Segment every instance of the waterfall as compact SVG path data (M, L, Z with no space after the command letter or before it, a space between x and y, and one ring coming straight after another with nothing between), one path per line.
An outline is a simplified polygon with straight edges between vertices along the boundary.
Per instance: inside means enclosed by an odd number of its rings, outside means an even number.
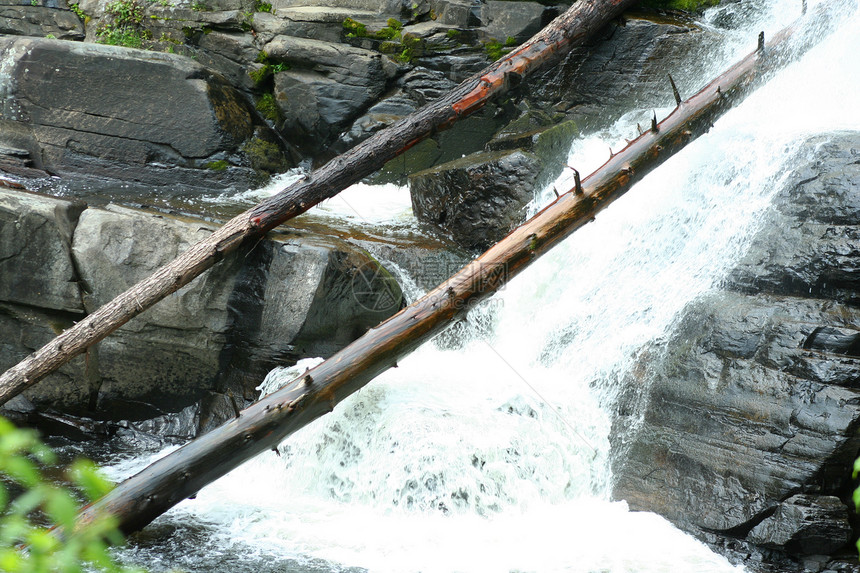
M617 390L615 384L645 344L663 337L684 305L714 287L738 257L806 136L841 129L860 129L860 83L851 54L860 53L860 20L855 13L836 33L721 119L714 129L667 162L589 224L536 263L470 315L458 344L427 344L307 428L201 491L196 499L185 501L151 526L159 540L139 540L120 554L155 571L176 567L189 571L576 571L677 571L722 572L740 570L655 514L628 512L625 502L609 500L609 404ZM701 71L701 84L754 48L758 29L771 34L796 18L800 1L779 0L756 3L743 28L730 32L708 69ZM325 208L327 218L353 211L367 225L401 224L408 205L408 190L389 187L382 212L369 189L354 189ZM574 143L570 159L586 174L605 160L608 146L617 150L651 109L631 112L610 129ZM271 373L264 391L286 381L312 363L304 361L291 369ZM704 26L747 3L729 3L706 13ZM536 199L535 208L552 196L550 187ZM132 472L128 464L112 468L116 476ZM570 185L564 173L555 184L560 189Z

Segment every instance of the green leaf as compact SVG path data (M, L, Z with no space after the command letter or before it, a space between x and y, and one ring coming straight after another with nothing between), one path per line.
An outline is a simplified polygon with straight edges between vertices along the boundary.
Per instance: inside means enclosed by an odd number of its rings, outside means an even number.
M5 474L18 483L26 487L33 488L41 482L41 473L35 464L27 458L22 456L14 456L6 459L2 469Z
M70 469L70 476L73 482L78 487L84 492L89 501L94 501L103 496L113 489L114 484L100 474L99 469L92 461L83 459L77 459L72 465Z
M78 509L78 505L75 499L67 492L57 488L53 488L45 502L45 510L52 521L56 524L66 528L70 528L74 527L75 520Z

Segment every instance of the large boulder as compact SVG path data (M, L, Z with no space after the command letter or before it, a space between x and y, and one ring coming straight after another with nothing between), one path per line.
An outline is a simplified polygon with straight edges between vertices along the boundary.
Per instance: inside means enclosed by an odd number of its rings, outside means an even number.
M541 168L540 158L530 153L514 150L478 153L414 174L409 179L414 213L419 220L437 226L450 234L459 245L467 249L484 250L503 237L525 219L527 205L533 199Z
M843 502L835 496L795 495L780 504L775 513L754 527L747 538L758 545L784 547L790 552L807 555L829 555L845 546L853 533L848 520L848 512Z
M855 132L808 140L799 154L798 166L775 199L747 253L721 289L690 304L667 341L644 351L618 402L612 435L616 497L626 499L633 508L659 512L683 529L706 536L718 531L745 545L747 557L756 545L785 554L804 555L838 552L849 538L845 504L838 500L850 498L851 466L860 446L860 313L856 305L860 275L857 247L860 134Z
M83 203L34 194L7 192L0 189L0 300L16 304L74 313L84 312L77 274L70 253L71 239L80 214L86 208ZM40 268L40 273L31 271Z
M292 68L275 74L274 95L284 117L282 131L287 138L301 149L316 151L322 150L382 95L397 72L397 66L381 54L359 48L315 40L285 36L277 36L264 46L264 51L269 60L288 64Z
M239 407L258 396L255 388L274 365L293 363L306 356L329 356L401 308L401 294L396 282L372 257L343 241L311 233L280 232L233 255L125 325L56 374L32 387L25 395L38 409L52 408L63 413L111 419L141 420L193 406L199 410L227 402ZM85 311L92 312L213 231L212 225L201 220L174 217L112 205L104 209L88 208L79 215L69 243L59 240L59 249L71 263L72 285L82 288ZM39 306L39 297L24 300L13 290L0 297L0 326L5 334L0 349L0 369L8 368L84 315ZM14 257L14 273L56 283L54 290L69 283L69 277L59 272L44 273L46 261L63 259L50 252L50 237L38 237L46 246L28 258ZM7 192L23 214L31 213L34 197L25 192ZM20 216L20 220L33 227L37 223ZM38 224L50 230L50 219ZM10 240L25 239L31 235L21 234Z
M504 43L511 37L518 43L524 42L538 32L561 12L557 7L547 7L537 2L500 0L489 0L485 12L486 25L478 31L483 41L496 41Z
M573 50L557 65L536 75L523 85L530 99L545 108L562 111L584 128L605 126L632 109L670 105L674 100L666 73L671 73L684 97L689 97L695 87L697 64L705 65L710 49L720 41L716 34L707 42L702 36L712 34L689 22L664 18L651 20L646 16L627 16L623 22L610 24L585 46Z
M424 223L441 229L452 237L457 244L468 250L485 250L525 220L528 206L538 192L560 174L566 163L571 143L577 132L577 125L570 120L553 125L553 119L536 111L528 111L518 119L501 129L486 145L487 151L477 152L413 174L409 178L410 188L415 216Z
M245 185L259 178L249 150L265 145L281 150L278 137L262 122L244 98L221 77L186 57L104 45L33 38L0 37L0 65L6 71L3 104L0 108L0 145L28 151L35 167L52 173L111 179L147 185L184 185L195 188L223 187L228 184Z

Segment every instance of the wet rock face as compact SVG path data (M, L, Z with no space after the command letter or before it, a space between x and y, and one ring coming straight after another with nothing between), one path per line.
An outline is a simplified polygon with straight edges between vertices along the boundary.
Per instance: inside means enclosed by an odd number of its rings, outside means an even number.
M828 555L842 548L850 539L852 532L848 519L845 505L839 498L832 496L795 495L780 504L775 513L760 523L749 532L748 539L752 542L763 546L783 547L791 553L807 555Z
M245 100L221 78L191 60L167 54L137 51L97 44L85 44L42 39L9 37L0 39L0 58L8 74L1 116L0 145L27 150L36 168L51 172L119 179L157 185L185 184L194 187L221 187L233 176L235 182L250 182L256 176L242 148L256 139L276 144L276 136L260 123ZM224 174L206 167L217 159L238 166Z
M860 420L860 313L856 304L860 282L856 236L858 221L860 134L853 132L816 138L804 144L794 173L775 199L749 249L720 290L689 305L668 341L643 353L637 371L624 382L626 390L618 402L613 430L615 497L626 499L633 508L659 512L688 532L722 532L748 547L760 547L796 557L791 569L803 570L804 556L839 552L850 537L845 500L850 498L851 465L858 452Z
M109 419L139 420L177 411L200 401L199 423L211 425L211 404L223 404L223 396L230 396L238 408L257 396L255 388L275 364L291 364L302 357L329 356L401 308L401 292L395 281L368 255L343 241L311 235L278 234L238 252L124 326L57 373L31 388L25 395L37 408ZM6 370L75 321L96 309L147 276L212 231L212 224L197 220L181 219L111 205L108 209L88 208L78 215L66 241L60 235L52 242L41 236L42 248L6 259L3 278L28 281L47 296L22 300L18 289L0 290L0 368ZM68 211L81 205L19 192L0 192L0 203L7 212L16 206L19 216L0 217L0 234L17 224L23 237L41 230L57 233L57 220L65 222ZM71 294L60 290L72 286ZM54 272L44 272L54 263ZM52 206L54 219L47 215Z
M516 150L474 154L410 176L410 189L414 214L418 219L436 225L451 235L458 245L468 249L484 250L503 237L525 219L525 208L534 196L535 186L541 170L540 160L531 153Z
M568 116L584 127L605 125L632 108L667 105L674 101L666 74L671 72L684 98L690 96L693 85L687 86L688 70L695 69L697 62L704 65L707 54L706 47L719 43L719 39L703 40L702 35L709 33L683 22L657 22L642 18L629 17L622 25L614 24L607 26L599 37L594 38L591 45L572 50L559 65L536 76L526 84L531 99L544 107L566 112Z

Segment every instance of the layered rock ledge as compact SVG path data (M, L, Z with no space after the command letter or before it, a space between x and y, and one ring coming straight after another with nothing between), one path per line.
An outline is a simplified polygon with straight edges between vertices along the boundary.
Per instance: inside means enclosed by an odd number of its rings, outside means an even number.
M235 410L259 395L255 388L275 365L292 364L304 357L329 356L401 308L400 287L375 259L346 241L302 231L282 231L233 255L128 324L23 394L35 409L113 420L139 420L177 411L200 401L227 400ZM0 368L7 369L70 325L148 275L215 228L211 223L122 207L88 208L82 203L17 191L0 190L0 236L3 240L0 266Z
M856 307L860 290L860 132L815 137L804 143L788 183L778 193L748 251L719 290L687 306L669 339L644 351L636 370L624 383L628 389L617 403L613 433L615 497L627 500L632 508L659 512L684 530L697 534L757 571L858 571L850 523L851 467L860 447L860 310ZM843 554L848 561L832 560Z

